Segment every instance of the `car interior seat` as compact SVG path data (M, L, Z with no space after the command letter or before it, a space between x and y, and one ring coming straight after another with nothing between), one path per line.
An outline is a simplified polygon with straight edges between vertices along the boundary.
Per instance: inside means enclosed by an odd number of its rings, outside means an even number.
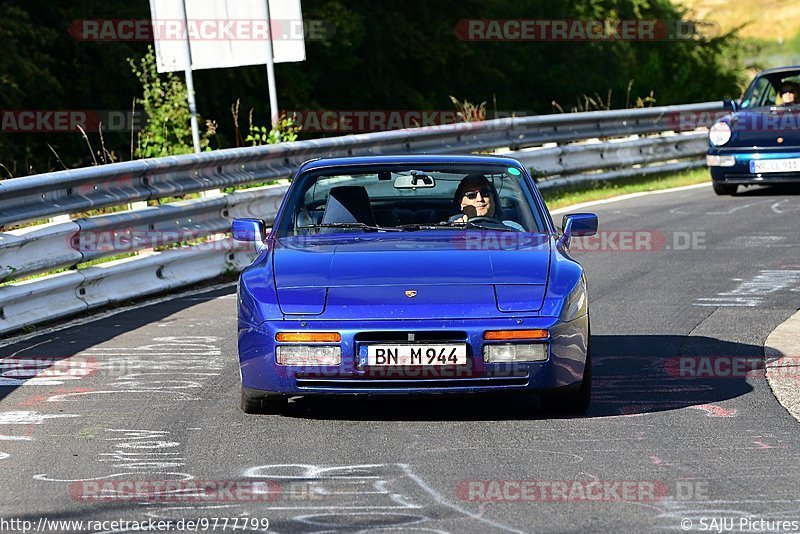
M322 224L353 223L361 223L375 227L376 223L368 194L364 186L337 186L330 190L324 214L322 220Z

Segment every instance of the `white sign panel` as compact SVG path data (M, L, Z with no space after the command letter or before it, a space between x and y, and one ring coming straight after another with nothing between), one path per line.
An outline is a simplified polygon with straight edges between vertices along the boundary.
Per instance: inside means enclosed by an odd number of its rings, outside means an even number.
M267 40L272 34L274 63L305 61L304 30L300 0L269 0L271 24L267 22L266 0L185 0L187 24L184 25L183 0L150 0L158 72L186 71L186 48L187 32L191 44L192 66L193 70L267 64Z

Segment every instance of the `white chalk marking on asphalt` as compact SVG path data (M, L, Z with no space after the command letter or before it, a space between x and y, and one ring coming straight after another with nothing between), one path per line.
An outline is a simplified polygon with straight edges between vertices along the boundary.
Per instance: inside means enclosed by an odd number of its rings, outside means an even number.
M66 418L72 418L81 417L80 415L68 414L58 414L54 415L44 414L40 414L34 411L11 411L7 412L0 412L0 425L25 424L23 425L34 424L43 424L47 419Z
M789 199L783 199L771 205L772 211L778 214L781 214L793 211L797 211L800 210L800 205L796 205L792 206L787 209L780 209L781 205L789 201Z
M311 515L307 514L294 516L292 520L321 525L320 520L334 516L357 516L372 515L405 516L419 518L415 523L432 519L422 512L432 504L417 502L421 495L415 490L420 489L431 499L433 504L451 509L463 515L505 531L519 532L449 502L416 475L407 464L376 464L333 466L326 467L307 464L273 464L248 468L244 473L244 478L279 480L284 484L296 483L301 484L312 483L315 498L328 500L311 505L282 506L278 503L266 505L262 509L272 511L325 511L329 513ZM363 498L355 506L352 499L336 500L353 495L370 496L366 502ZM402 529L404 523L393 525L384 525L383 528ZM413 487L407 484L413 481ZM340 519L337 525L343 524Z
M18 436L0 435L0 441L32 441L33 439L32 437L28 436Z
M420 487L430 495L432 499L441 505L468 516L478 521L488 524L505 531L522 533L523 532L509 527L491 520L483 516L460 507L446 500L436 491L432 488L423 480L411 471L410 467L405 464L400 464L408 477L417 482Z
M764 201L759 201L743 204L737 205L727 210L721 211L712 211L706 213L709 215L723 215L730 214L734 212L749 208L750 207L769 202L769 200Z
M404 530L407 525L412 525L422 523L431 519L426 516L422 516L404 513L388 512L369 512L356 514L360 519L366 516L381 516L395 518L401 517L411 519L400 523L390 524L384 526L371 526L370 531L380 530L385 528L393 531ZM334 518L342 514L332 512L325 514L302 515L293 517L294 520L307 525L312 525L318 527L330 527L332 528L341 527L341 523L337 520L325 522L321 519L328 518ZM415 529L416 532L421 532L429 529ZM363 529L356 532L367 532L367 530Z
M141 476L141 473L133 472L125 472L123 473L116 473L111 475L81 479L61 479L51 478L46 474L38 474L33 476L33 480L63 483L70 482L68 483L81 482L89 482L105 480L126 476L131 476L136 475ZM194 477L185 473L180 473L171 472L167 473L160 473L158 474L173 475L180 475L185 477L181 479L175 478L179 481L184 481L193 480Z
M0 387L37 386L47 386L62 385L65 383L61 380L43 379L34 377L26 379L4 378L0 377ZM68 379L76 379L72 377Z
M741 282L737 287L730 291L718 293L713 297L696 298L693 304L697 306L730 307L753 307L761 305L767 296L783 290L790 290L794 287L800 285L800 270L763 270L752 279Z
M202 400L200 397L194 396L182 391L172 390L142 389L128 390L118 389L120 390L102 390L61 394L53 395L47 398L47 402L61 402L66 401L72 397L82 397L90 395L95 395L110 394L117 395L125 393L130 393L141 394L145 393L150 394L154 393L175 395L182 400L191 401Z
M9 457L10 455L8 453L0 452L0 460L3 460Z
M718 250L738 250L742 248L791 248L799 245L783 242L787 240L787 236L765 235L740 235L716 245L714 248Z

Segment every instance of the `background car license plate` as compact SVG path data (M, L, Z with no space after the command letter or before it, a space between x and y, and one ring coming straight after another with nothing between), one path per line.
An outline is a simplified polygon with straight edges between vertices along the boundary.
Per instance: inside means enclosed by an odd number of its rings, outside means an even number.
M368 345L367 365L372 366L432 366L455 365L467 365L466 344L429 345L423 344L408 344L406 345Z
M787 172L800 172L800 158L793 158L791 159L754 160L750 160L750 167L751 173L764 173Z

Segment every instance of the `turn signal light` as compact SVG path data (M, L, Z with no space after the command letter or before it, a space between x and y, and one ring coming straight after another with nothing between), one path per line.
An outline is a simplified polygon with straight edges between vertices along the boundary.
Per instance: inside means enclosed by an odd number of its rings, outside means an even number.
M337 343L341 341L341 334L337 332L281 332L276 334L276 341L281 342L318 342Z
M532 329L530 330L510 330L484 331L483 340L494 341L530 340L541 340L549 338L549 331L544 329Z

